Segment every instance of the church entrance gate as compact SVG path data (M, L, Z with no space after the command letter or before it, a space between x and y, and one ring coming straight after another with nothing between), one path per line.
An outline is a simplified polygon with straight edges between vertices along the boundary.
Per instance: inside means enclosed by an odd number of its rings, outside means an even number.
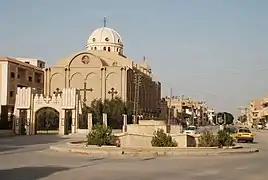
M36 111L35 116L35 124L36 134L58 134L59 128L59 113L56 109L49 107L44 107Z
M42 94L33 94L32 88L17 88L16 100L15 104L14 113L14 118L16 119L15 130L18 135L21 131L25 125L25 130L27 135L37 134L38 130L38 124L42 123L42 118L41 120L38 118L39 110L46 108L52 108L53 110L58 112L58 118L59 120L57 125L54 119L53 123L43 122L43 127L48 129L53 127L55 129L58 124L58 133L61 135L65 135L70 133L76 133L77 127L78 116L81 112L80 98L79 94L75 88L64 88L61 94L54 94L51 96L45 96ZM47 116L46 114L42 116Z

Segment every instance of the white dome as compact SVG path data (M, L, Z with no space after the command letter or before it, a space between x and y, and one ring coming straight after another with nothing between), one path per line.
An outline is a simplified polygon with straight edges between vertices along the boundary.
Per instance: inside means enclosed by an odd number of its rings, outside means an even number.
M95 30L94 30L88 39L87 44L87 50L101 50L113 52L123 53L123 44L122 39L118 32L110 28L104 27L102 27Z

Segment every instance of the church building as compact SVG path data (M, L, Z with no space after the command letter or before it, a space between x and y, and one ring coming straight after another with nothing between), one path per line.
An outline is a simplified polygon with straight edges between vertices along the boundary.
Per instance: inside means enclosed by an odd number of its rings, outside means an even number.
M117 96L122 98L123 101L137 102L139 114L152 117L153 116L158 116L160 106L161 92L161 83L153 80L152 71L145 57L141 63L135 62L124 54L124 46L122 38L118 32L104 25L104 26L94 30L87 40L86 49L69 56L58 61L56 65L52 67L45 68L44 77L44 94L51 95L54 93L60 93L63 88L73 87L80 89L81 95L81 99L86 105L90 106L92 100L96 99L100 99L104 100L113 98Z

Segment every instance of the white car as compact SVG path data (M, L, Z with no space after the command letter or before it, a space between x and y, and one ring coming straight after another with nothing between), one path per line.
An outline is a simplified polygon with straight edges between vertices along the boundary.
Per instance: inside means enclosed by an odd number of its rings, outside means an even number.
M258 123L257 125L257 129L263 129L263 124L262 123Z
M192 135L197 134L197 127L195 126L188 126L183 132L183 134L187 134Z

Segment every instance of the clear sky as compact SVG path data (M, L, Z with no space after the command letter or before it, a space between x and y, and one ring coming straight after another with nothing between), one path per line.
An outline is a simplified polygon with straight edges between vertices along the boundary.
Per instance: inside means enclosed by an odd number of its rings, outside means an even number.
M172 86L174 95L184 95L189 97L207 101L209 105L219 110L225 110L237 113L237 107L246 105L250 99L268 95L268 84L266 80L268 76L268 25L267 21L268 17L268 1L264 0L161 0L103 0L99 1L85 0L2 0L0 4L0 56L39 58L48 62L51 66L59 59L84 49L88 37L95 28L102 26L102 17L107 16L107 26L116 29L121 35L124 42L126 55L136 61L141 61L144 54L148 59L155 75L163 84L163 94L167 95Z

